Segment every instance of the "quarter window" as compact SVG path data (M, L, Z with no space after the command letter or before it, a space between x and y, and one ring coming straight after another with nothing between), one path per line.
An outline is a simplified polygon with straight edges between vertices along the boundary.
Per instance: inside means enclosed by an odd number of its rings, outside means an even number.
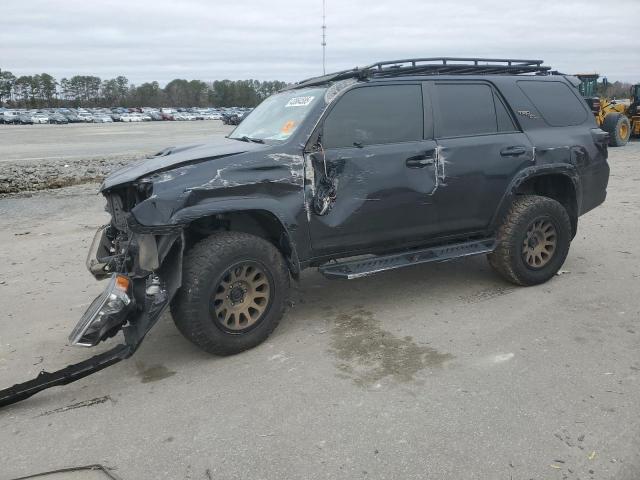
M526 80L528 81L518 81L518 86L534 105L544 119L549 125L557 127L579 125L583 123L587 116L584 101L580 100L564 82L557 81Z
M420 85L388 85L356 88L345 93L328 115L324 123L322 143L325 148L337 148L416 141L423 140L423 118L422 91Z

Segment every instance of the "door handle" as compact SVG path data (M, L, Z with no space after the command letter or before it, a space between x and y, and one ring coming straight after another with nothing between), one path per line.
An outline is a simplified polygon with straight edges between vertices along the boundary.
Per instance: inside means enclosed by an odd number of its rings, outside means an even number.
M423 168L427 166L435 164L435 158L427 152L427 153L420 155L409 157L406 161L406 166L409 168Z
M513 156L519 156L524 155L527 151L525 147L521 146L511 146L509 147L503 148L500 152L501 155L506 157Z

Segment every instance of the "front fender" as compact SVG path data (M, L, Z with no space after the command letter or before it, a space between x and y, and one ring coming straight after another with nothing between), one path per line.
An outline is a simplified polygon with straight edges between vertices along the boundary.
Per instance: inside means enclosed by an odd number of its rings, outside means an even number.
M189 198L185 205L172 211L170 216L162 221L162 225L155 223L159 219L157 210L149 203L145 202L141 204L132 212L134 216L128 224L133 231L152 233L169 231L175 228L185 228L193 222L201 219L232 214L255 213L267 215L277 223L280 232L278 245L286 257L292 274L297 275L301 269L300 264L299 245L304 249L307 225L304 221L304 215L302 190L298 189L293 190L285 187L278 196L260 194L254 191L253 194L228 196L231 189L210 190L206 189L199 191L195 189L190 191Z

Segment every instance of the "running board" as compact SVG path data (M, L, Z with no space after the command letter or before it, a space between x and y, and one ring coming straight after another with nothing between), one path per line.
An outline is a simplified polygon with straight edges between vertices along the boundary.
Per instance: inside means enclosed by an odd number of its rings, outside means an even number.
M495 238L479 240L433 247L426 249L415 250L399 253L329 264L319 267L319 271L328 278L354 279L380 272L418 264L434 262L442 262L464 257L489 253L495 249Z

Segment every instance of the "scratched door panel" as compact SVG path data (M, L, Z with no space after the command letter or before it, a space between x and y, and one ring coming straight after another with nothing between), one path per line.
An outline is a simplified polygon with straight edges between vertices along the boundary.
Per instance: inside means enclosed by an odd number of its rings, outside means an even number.
M324 215L311 214L310 225L314 253L320 255L328 253L353 251L365 246L375 245L384 246L402 245L406 240L429 236L434 230L438 218L431 197L436 188L436 163L412 167L407 167L407 158L428 158L435 155L436 145L432 140L395 144L366 146L361 148L345 148L325 151L328 171L336 178L335 200L330 210ZM324 173L322 162L315 162L317 178Z
M505 101L492 83L485 81L460 79L426 82L423 88L430 92L434 114L434 135L438 144L439 162L439 187L433 198L439 213L439 227L442 234L459 234L481 231L487 228L507 187L516 173L534 161L534 151L530 140L520 129Z

